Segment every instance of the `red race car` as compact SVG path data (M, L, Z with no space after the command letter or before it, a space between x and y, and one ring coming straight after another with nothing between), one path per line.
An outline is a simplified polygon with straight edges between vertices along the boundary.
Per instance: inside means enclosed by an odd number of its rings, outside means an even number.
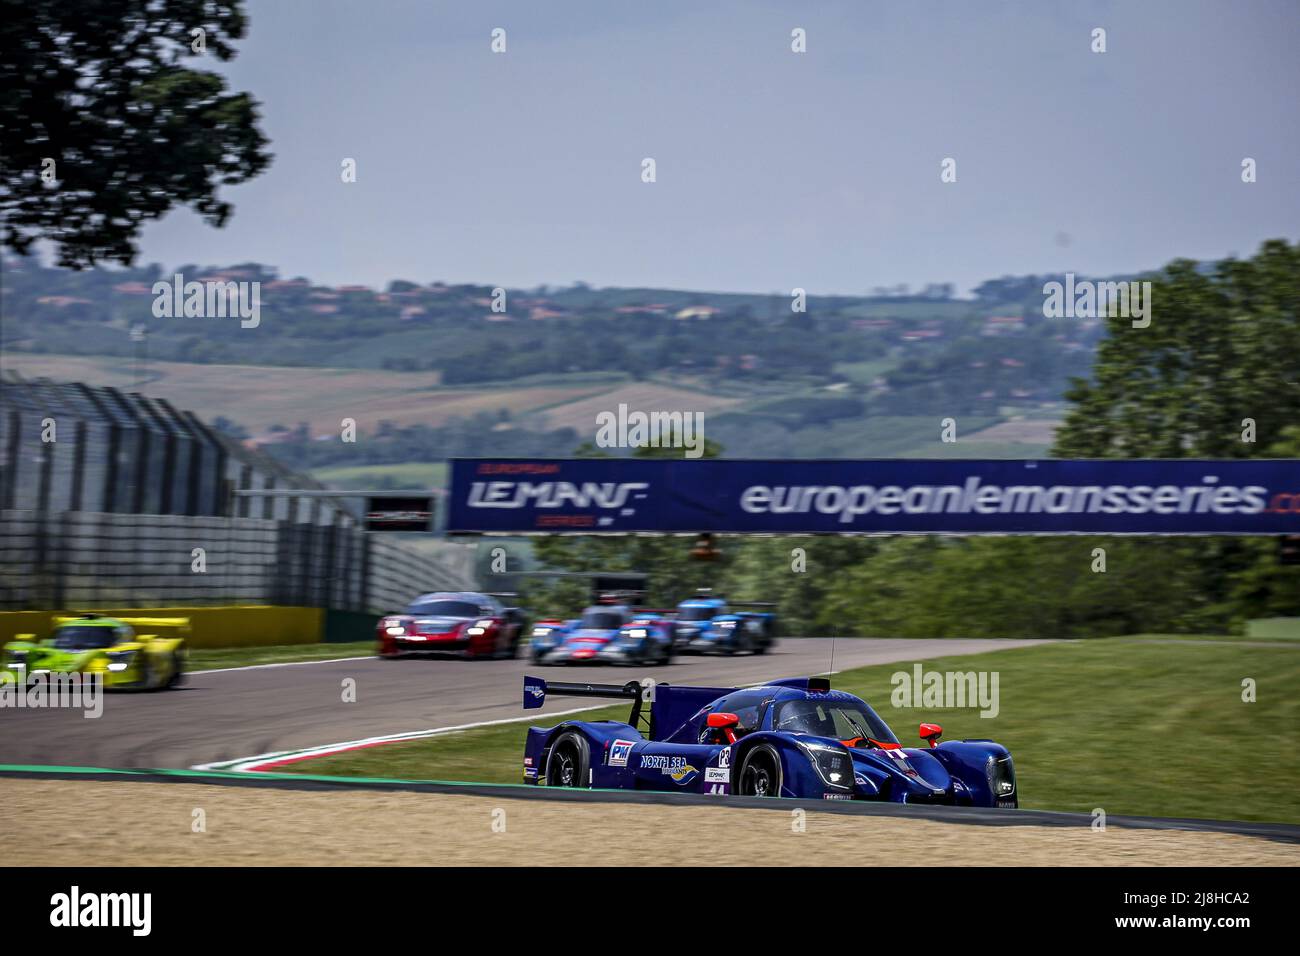
M454 653L469 658L511 658L515 656L524 627L524 617L518 608L507 607L493 595L475 592L433 592L417 598L401 613L382 617L376 626L380 657L391 658L412 654Z

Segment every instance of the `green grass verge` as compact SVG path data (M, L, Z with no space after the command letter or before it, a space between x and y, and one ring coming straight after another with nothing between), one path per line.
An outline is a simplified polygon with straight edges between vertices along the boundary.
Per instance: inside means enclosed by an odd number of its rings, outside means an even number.
M1118 639L1131 642L1173 642L1200 641L1233 643L1242 642L1256 642L1274 644L1284 647L1296 645L1300 638L1254 636L1248 633L1226 634L1172 634L1150 634Z
M921 719L942 723L946 738L988 737L1007 745L1016 757L1023 807L1088 813L1099 806L1108 813L1300 823L1300 791L1286 784L1300 778L1296 728L1300 726L1300 653L1291 647L1266 648L1201 644L1142 644L1121 638L1019 648L985 654L927 659L925 670L998 672L1001 710L995 718L980 718L976 710L901 709L891 706L891 675L910 666L894 664L858 669L836 675L833 685L860 695L873 704L906 744L913 743ZM302 773L519 783L525 723L473 730L309 760L286 768ZM583 719L626 719L626 706L584 713ZM1241 681L1248 676L1257 682L1257 703L1243 703Z
M1293 640L1300 641L1300 618L1274 618L1247 621L1246 634L1250 639L1269 640Z
M377 644L372 640L358 642L330 643L214 649L191 649L187 669L192 672L222 668L242 667L260 664L324 660L362 656L374 656Z

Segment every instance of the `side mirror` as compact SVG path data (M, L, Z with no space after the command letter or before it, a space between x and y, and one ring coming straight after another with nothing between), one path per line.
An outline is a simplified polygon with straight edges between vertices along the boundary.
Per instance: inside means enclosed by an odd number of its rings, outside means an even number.
M727 739L728 743L734 743L737 738L735 730L739 723L739 718L735 713L715 712L707 715L707 724L709 728L722 730Z
M919 735L921 739L926 740L931 748L937 747L937 742L944 731L940 725L932 723L921 723L919 729Z

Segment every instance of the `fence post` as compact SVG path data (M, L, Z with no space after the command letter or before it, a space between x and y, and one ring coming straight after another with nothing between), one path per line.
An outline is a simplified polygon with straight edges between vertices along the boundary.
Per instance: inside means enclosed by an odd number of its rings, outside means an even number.
M85 419L78 419L76 427L71 480L71 489L69 505L69 511L80 512L82 508L86 445L87 445L88 428Z
M252 469L251 465L244 464L241 469L238 487L242 492L251 489ZM239 517L244 518L249 516L251 496L243 495L238 496L237 513Z
M44 442L43 437L40 445L41 451L37 507L38 512L43 514L48 512L50 503L52 480L53 459L57 442Z
M262 518L268 520L275 518L274 507L275 498L271 495L262 495ZM276 478L273 476L268 476L265 480L263 486L263 490L269 491L276 488Z
M141 417L143 427L147 420L152 420L157 426L162 438L163 446L160 489L159 514L172 514L176 511L173 506L175 478L176 474L177 438L173 426L166 421L149 400L142 395L137 395L137 403L144 408L144 413Z
M359 610L369 612L371 608L370 595L372 564L371 546L373 541L371 533L362 528L358 530L358 544L361 556L359 582Z
M70 548L71 526L73 519L73 511L66 511L61 516L59 527L58 557L53 570L52 607L61 608L66 606L68 552Z
M323 562L325 575L323 599L325 608L335 607L335 588L334 583L337 576L335 564L337 555L337 536L342 520L342 512L336 512L333 523L325 527L325 553Z
M3 500L0 500L0 507L9 510L15 507L18 477L18 465L22 427L21 414L14 408L9 415L9 439L6 463L6 474L3 491Z
M108 447L101 496L101 511L108 514L114 511L118 479L121 438L121 427L116 418L94 388L79 382L77 387L85 398L93 405L101 420L107 423L108 433Z
M103 394L111 401L128 421L136 436L136 461L132 477L134 482L134 493L129 510L136 514L144 513L144 498L149 472L149 456L150 434L148 428L138 412L123 394L115 388L107 387L102 389ZM114 482L118 478L114 467Z

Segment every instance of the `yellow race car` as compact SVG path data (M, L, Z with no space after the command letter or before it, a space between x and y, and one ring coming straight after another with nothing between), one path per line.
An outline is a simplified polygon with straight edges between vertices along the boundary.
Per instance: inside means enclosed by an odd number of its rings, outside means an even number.
M190 623L188 618L112 618L86 613L80 616L55 618L53 632L41 641L33 634L19 634L15 640L4 645L0 669L0 681L26 682L39 675L55 673L101 674L104 688L163 689L177 687L184 679Z

